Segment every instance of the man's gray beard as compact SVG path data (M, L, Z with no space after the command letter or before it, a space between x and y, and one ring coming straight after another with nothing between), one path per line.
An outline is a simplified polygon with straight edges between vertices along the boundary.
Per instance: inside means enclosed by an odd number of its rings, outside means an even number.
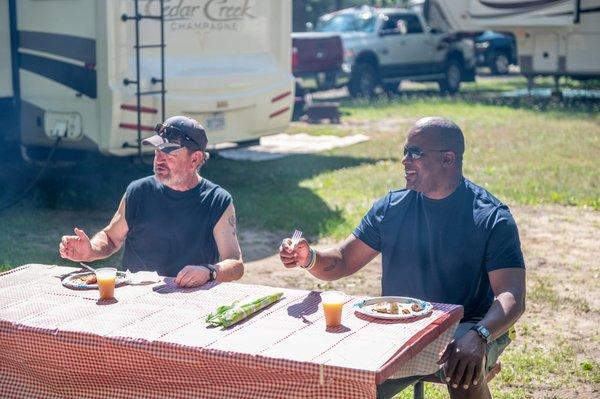
M179 179L175 179L172 175L168 177L159 177L154 168L154 175L157 180L164 185L170 187L183 184L185 179L182 177Z

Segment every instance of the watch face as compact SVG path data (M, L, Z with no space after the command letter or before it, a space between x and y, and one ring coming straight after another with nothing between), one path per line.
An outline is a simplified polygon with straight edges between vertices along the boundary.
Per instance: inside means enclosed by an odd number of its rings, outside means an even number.
M217 272L215 268L210 265L204 265L209 271L209 281L214 281L216 278Z
M477 332L487 341L489 341L490 335L491 335L489 331L486 327L480 325L480 326L477 327Z

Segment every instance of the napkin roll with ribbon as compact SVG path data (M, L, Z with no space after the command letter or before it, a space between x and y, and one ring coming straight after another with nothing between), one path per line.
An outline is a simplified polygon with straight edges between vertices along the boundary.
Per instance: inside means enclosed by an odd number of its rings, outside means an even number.
M206 319L206 322L213 326L219 326L226 328L242 320L277 301L282 298L283 294L282 292L272 294L257 298L256 297L234 302L230 305L224 305L217 308L216 312L208 315Z

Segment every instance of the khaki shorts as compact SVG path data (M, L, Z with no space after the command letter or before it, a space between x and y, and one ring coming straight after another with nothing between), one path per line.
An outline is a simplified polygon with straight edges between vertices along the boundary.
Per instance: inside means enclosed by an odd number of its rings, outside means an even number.
M380 399L393 397L399 392L409 386L414 384L425 376L410 377L397 379L389 379L377 387L377 398ZM493 368L501 354L511 341L511 337L514 338L514 330L512 327L509 331L487 345L486 352L486 372L488 372ZM459 324L454 335L454 339L458 339L468 332L476 323L466 322ZM442 368L434 374L443 382L445 380L444 369Z

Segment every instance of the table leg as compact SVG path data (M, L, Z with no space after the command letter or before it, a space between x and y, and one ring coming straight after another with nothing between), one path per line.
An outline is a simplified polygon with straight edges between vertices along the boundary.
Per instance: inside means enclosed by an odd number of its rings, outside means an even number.
M413 398L416 399L424 399L424 382L422 381L418 381L414 386L413 388L414 390Z

